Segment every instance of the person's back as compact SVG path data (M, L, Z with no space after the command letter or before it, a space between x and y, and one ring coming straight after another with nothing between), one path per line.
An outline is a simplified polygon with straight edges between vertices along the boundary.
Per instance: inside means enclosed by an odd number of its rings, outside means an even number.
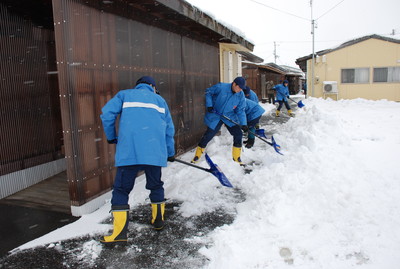
M173 147L173 142L167 143L165 138L169 133L172 141L174 131L171 116L167 104L162 97L154 93L152 87L147 84L139 84L134 89L122 90L104 107L102 116L103 122L107 122L107 117L111 121L115 120L113 113L118 110L118 106L122 108L120 116L117 149L115 160L117 166L143 164L162 166L166 166L168 154L167 147ZM106 134L114 131L110 124L110 128L105 127Z
M255 140L255 136L254 135L256 131L256 128L259 123L259 121L261 117L265 111L265 109L263 108L257 103L251 100L247 99L246 100L246 107L245 111L249 130L248 135L248 139L249 140L245 141L246 147L247 148L251 148L254 144Z
M248 123L249 122L261 116L265 111L265 109L263 108L257 103L251 100L247 99L246 102L246 107L245 111L247 119Z
M257 94L252 90L251 90L249 86L246 86L246 87L243 91L246 98L247 99L251 100L257 103L259 102L259 100Z

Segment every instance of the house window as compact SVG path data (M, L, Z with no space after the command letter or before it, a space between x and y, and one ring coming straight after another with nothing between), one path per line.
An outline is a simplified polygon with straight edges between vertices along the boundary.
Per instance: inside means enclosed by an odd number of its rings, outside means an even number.
M374 82L400 82L400 67L386 67L382 68L374 68L373 81Z
M351 69L342 69L341 72L341 82L344 83L368 83L369 81L369 68L355 68Z

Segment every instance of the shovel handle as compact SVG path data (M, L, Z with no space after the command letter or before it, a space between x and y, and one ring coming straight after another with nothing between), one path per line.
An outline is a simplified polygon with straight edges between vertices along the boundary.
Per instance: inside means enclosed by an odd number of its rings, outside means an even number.
M297 104L299 103L293 99L289 97L288 99L292 101Z
M279 146L275 143L272 143L262 138L262 137L255 133L249 130L247 131L252 134L261 140L266 143L273 147L277 153L283 155L280 151L280 146ZM224 115L223 114L218 112L219 111L214 110L213 112L221 116L231 122L240 127L241 125L238 123L234 121L228 117ZM277 148L279 147L279 149Z
M250 130L247 131L252 134L268 144L272 146L274 145L257 134L255 133Z
M195 165L191 163L183 161L179 159L175 159L175 161L189 166L202 170L207 172L211 172L210 169L204 168L200 166Z
M215 113L221 116L231 122L240 127L241 125L238 123L234 121L228 117L216 111L215 112ZM248 132L254 135L263 141L272 146L273 146L273 144L263 139L262 137L255 133L250 130L248 130Z

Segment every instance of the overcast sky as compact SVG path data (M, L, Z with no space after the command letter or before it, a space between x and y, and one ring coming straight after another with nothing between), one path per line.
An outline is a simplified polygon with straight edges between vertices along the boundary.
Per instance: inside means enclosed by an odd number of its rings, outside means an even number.
M276 42L276 64L298 67L295 63L296 59L312 53L311 16L310 0L186 0L244 36L255 45L253 53L268 62L275 62L274 51L274 42ZM400 39L400 0L312 0L313 18L316 22L315 37L315 52L334 47L352 39L363 36L373 34L385 35L393 38Z

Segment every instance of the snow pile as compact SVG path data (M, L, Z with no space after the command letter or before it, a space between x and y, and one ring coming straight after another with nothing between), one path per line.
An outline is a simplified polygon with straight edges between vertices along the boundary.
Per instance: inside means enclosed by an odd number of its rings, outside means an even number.
M188 217L195 216L222 208L237 215L232 224L221 226L208 235L200 235L192 240L211 242L199 251L211 261L205 266L212 268L352 268L397 269L400 263L400 172L399 164L400 150L400 104L394 102L358 100L336 101L311 98L302 101L306 107L296 111L296 117L279 126L274 136L277 143L281 145L284 156L277 154L271 146L257 139L253 149L243 149L242 160L247 163L253 163L253 171L247 175L242 168L233 162L231 154L232 138L224 127L221 136L214 138L207 147L207 152L234 185L235 189L222 187L216 178L209 173L175 162L162 171L167 198L183 202L178 209L181 215ZM109 203L97 211L82 218L78 221L22 246L21 249L65 239L69 235L105 233L110 226L99 223L108 216ZM144 178L140 177L131 195L131 207L146 201L148 194L144 187ZM89 242L83 257L95 257L99 251L97 245ZM178 157L188 162L193 157L193 151ZM273 106L262 104L269 114ZM208 167L203 157L198 165ZM263 125L260 127L268 130L271 126Z
M400 123L400 104L384 101L377 102L361 100L337 102L314 99L306 101L307 111L299 111L296 117L285 124L275 138L286 156L280 156L269 151L261 157L262 148L257 148L245 153L248 157L262 160L263 166L258 170L236 182L247 195L247 199L237 207L238 216L233 225L219 229L212 235L215 245L209 249L203 248L201 252L212 260L209 268L297 268L347 268L357 265L367 268L398 268L400 261L400 173L398 162L400 155L400 136L398 132Z

